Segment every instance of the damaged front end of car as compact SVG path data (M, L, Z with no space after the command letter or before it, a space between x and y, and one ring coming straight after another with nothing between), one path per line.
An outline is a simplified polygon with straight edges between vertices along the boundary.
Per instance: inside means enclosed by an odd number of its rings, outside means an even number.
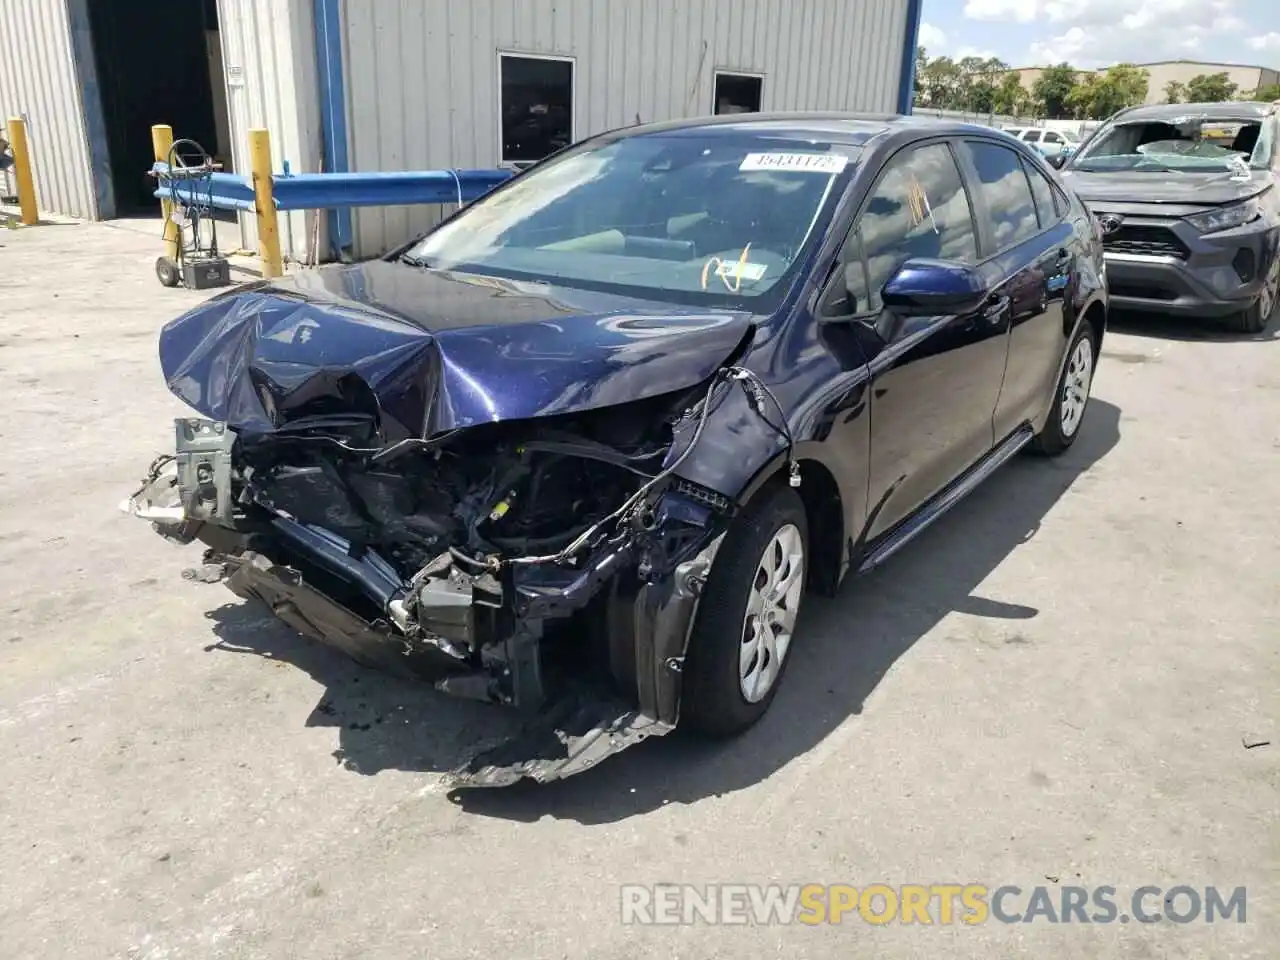
M245 426L207 417L177 419L174 453L160 458L122 510L149 521L169 540L207 546L198 579L224 582L239 597L261 601L291 627L370 666L432 684L443 692L516 708L527 716L519 736L470 759L451 776L456 786L501 786L525 777L544 782L577 773L638 741L673 730L680 713L680 671L701 593L734 505L728 497L677 476L732 377L731 354L692 386L630 401L556 415L455 426L427 436L388 437L376 405L333 400L369 392L327 372L325 400L274 418L268 430L248 417ZM257 391L269 411L272 390Z

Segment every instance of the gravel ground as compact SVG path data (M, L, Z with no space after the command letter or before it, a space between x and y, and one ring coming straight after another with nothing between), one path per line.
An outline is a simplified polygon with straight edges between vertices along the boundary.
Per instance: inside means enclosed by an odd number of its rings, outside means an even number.
M711 748L677 736L644 744L583 776L548 787L448 795L439 777L475 742L505 729L500 710L456 702L368 671L304 641L220 587L182 581L199 550L173 548L115 509L155 453L171 445L171 417L182 412L159 379L154 344L159 325L200 297L159 287L151 273L157 237L106 225L53 225L0 234L0 359L6 414L0 421L0 762L0 957L126 958L687 957L1273 957L1280 938L1280 604L1273 577L1280 564L1280 348L1276 333L1239 341L1159 320L1114 328L1079 443L1059 462L1018 459L881 570L806 608L803 641L768 719L742 740ZM1247 923L868 925L854 917L838 925L638 927L620 923L620 883L955 883L1115 886L1123 899L1139 885L1248 887Z

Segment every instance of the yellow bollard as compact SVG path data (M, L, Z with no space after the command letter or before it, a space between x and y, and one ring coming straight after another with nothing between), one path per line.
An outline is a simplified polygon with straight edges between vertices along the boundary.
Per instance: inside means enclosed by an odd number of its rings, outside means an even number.
M29 226L38 224L38 216L36 198L25 119L20 117L11 117L8 121L8 138L15 162L14 166L21 221L25 225Z
M176 263L178 255L179 232L178 227L172 216L173 204L171 200L161 199L164 222L163 232L164 246L164 256ZM168 163L170 151L173 144L173 132L171 126L163 124L152 125L151 131L155 161Z
M264 278L274 278L283 275L283 269L278 230L277 215L273 194L271 154L269 132L264 129L249 130L249 144L250 164L257 216L259 254Z

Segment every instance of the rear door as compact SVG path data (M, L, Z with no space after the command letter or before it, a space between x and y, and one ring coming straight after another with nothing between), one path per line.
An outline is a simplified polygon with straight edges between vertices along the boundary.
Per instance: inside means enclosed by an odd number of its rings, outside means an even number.
M934 141L902 150L888 161L853 227L844 261L849 295L857 310L877 332L868 358L872 381L870 457L868 499L870 516L865 536L868 540L890 529L992 448L992 413L997 400L1007 351L1007 311L982 309L972 314L902 318L885 309L879 295L890 276L909 258L934 258L977 264L980 254L974 214L950 142Z
M1065 329L1063 302L1076 251L1074 231L1062 218L1066 208L1055 201L1054 188L1034 164L1015 150L990 140L965 140L960 148L982 230L981 240L990 277L1000 302L1007 305L1010 323L1009 351L1002 386L993 415L993 431L998 442L1026 421L1034 421L1052 393Z

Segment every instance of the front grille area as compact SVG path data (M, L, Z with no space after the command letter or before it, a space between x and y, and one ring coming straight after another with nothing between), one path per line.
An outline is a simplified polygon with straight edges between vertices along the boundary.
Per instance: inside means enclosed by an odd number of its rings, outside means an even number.
M1189 250L1171 230L1158 226L1143 226L1122 224L1116 232L1103 238L1106 252L1158 256L1170 256L1185 260L1189 255Z
M1111 295L1119 297L1129 297L1139 299L1163 301L1172 301L1177 299L1178 293L1174 290L1158 284L1149 282L1145 283L1119 280L1112 280L1109 286Z

